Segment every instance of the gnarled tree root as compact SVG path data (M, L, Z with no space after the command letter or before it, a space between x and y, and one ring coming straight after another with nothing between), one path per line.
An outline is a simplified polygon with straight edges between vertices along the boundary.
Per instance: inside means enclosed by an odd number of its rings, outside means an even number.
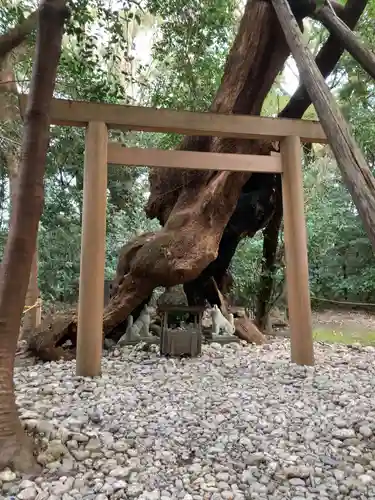
M26 435L21 426L14 434L0 438L0 471L7 467L26 474L37 475L41 472L41 467L37 464L34 452L34 444L32 439Z
M56 361L60 359L70 360L75 358L74 351L62 348L63 344L69 340L71 341L72 347L75 347L77 335L77 317L75 309L62 313L60 313L56 316L49 316L44 319L39 327L29 336L27 346L28 350L34 355L44 361Z
M157 286L173 286L196 278L216 256L222 230L235 206L237 195L243 185L233 178L230 173L222 172L214 176L203 193L199 193L186 207L187 201L173 210L164 228L158 232L140 236L124 247L127 251L122 252L122 265L118 267L116 281L116 290L105 310L103 321L103 331L105 336L128 316L142 301L146 300ZM75 346L77 329L75 313L64 313L56 319L47 318L35 334L30 337L29 349L42 359L48 360L71 357L72 353L67 353L60 347L69 339ZM223 197L228 199L228 191L231 192L231 206L228 214L221 214L220 219L213 216L216 206L221 204ZM243 183L247 176L243 175ZM120 273L124 273L121 279ZM242 338L246 338L245 333Z

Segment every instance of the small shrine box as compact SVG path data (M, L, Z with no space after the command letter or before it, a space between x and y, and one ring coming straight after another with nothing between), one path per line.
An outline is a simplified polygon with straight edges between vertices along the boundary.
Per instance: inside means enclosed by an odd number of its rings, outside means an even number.
M160 342L160 351L161 355L180 356L187 355L192 357L196 357L201 353L202 335L202 319L205 308L197 306L182 306L162 305L158 307L159 312L162 313L162 320ZM172 316L180 315L193 316L193 322L187 324L186 328L176 326L171 328L169 325L169 316L170 312Z

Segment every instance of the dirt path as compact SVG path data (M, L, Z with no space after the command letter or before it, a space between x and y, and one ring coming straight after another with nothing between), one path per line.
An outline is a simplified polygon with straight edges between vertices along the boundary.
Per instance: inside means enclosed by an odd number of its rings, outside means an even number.
M375 314L368 313L364 312L352 311L326 310L328 311L316 312L313 313L313 323L314 329L336 330L345 333L360 333L375 332Z
M318 312L314 311L312 315L314 338L316 340L330 343L337 342L348 344L356 342L362 343L368 345L375 345L375 314L365 312L336 310L327 310ZM275 331L276 337L290 337L289 328L282 328Z

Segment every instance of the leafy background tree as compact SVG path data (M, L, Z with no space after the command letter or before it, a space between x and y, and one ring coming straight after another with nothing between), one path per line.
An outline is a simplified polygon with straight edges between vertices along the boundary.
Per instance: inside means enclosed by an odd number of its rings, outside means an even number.
M240 19L242 4L236 0L169 0L163 3L158 0L132 1L79 0L71 3L72 13L64 40L55 96L71 99L128 104L139 104L177 109L204 110L208 108L219 85L225 60ZM306 158L304 166L311 290L314 295L338 300L375 301L375 264L372 250L349 195L343 185L333 157L327 147L315 146L313 155ZM39 284L45 302L74 302L77 297L82 208L84 132L81 128L53 127L47 165L45 207L39 230ZM135 234L157 228L158 224L145 218L143 207L148 195L147 169L109 166L108 184L106 277L111 278L114 274L118 249ZM375 161L374 83L355 63L350 56L344 55L329 82L372 169ZM262 242L261 235L241 243L232 264L232 271L235 278L235 299L242 304L251 305L257 289L261 262ZM9 175L7 152L19 149L21 123L1 123L0 128L0 248L4 245L8 227L9 203ZM287 69L277 80L263 107L263 115L274 116L285 106L296 82L293 63L289 60ZM130 133L116 132L112 137L130 146L173 148L182 138L172 134ZM37 7L37 2L30 0L4 0L0 14L0 34L18 23ZM27 92L33 54L34 35L11 57L19 92ZM375 1L372 0L358 28L360 34L370 47L374 46L373 17L375 13ZM313 50L317 51L326 38L326 32L315 22L306 25L306 36ZM284 279L283 266L279 266L275 295L280 293ZM311 118L316 116L311 106L305 116Z

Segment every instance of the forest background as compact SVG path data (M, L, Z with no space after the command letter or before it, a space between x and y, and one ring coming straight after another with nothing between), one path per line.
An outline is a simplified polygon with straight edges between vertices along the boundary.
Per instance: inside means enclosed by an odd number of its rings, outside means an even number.
M80 0L75 2L63 48L56 85L56 97L81 100L151 106L198 111L207 110L220 83L226 57L236 32L243 8L240 0L156 0L134 1ZM310 287L313 296L340 301L375 302L375 260L371 246L328 147L316 145L304 155L304 178L309 250ZM80 256L84 149L84 130L75 128L52 127L45 182L45 206L39 229L38 248L39 285L44 303L73 303L77 301ZM106 278L111 279L114 275L119 248L136 234L157 228L159 223L147 219L143 211L148 195L148 169L109 166L108 183ZM329 85L341 107L372 170L375 163L375 82L345 53L329 80ZM262 253L262 234L246 239L239 246L230 268L236 283L232 294L236 302L252 308L259 281ZM12 165L20 149L22 121L0 124L0 250L2 254L8 230ZM286 67L277 80L264 104L262 115L275 116L285 105L298 84L298 74L293 60L289 59ZM31 74L34 41L32 36L11 55L7 64L14 76L15 92L27 92ZM36 8L37 2L30 0L0 0L0 34L21 22ZM173 148L181 139L177 135L131 132L117 132L112 135L129 146ZM375 0L371 0L356 30L371 48L375 46ZM314 22L305 22L305 37L315 55L326 39L327 32ZM282 233L274 298L282 297L284 275ZM310 107L303 118L316 118L314 108Z

